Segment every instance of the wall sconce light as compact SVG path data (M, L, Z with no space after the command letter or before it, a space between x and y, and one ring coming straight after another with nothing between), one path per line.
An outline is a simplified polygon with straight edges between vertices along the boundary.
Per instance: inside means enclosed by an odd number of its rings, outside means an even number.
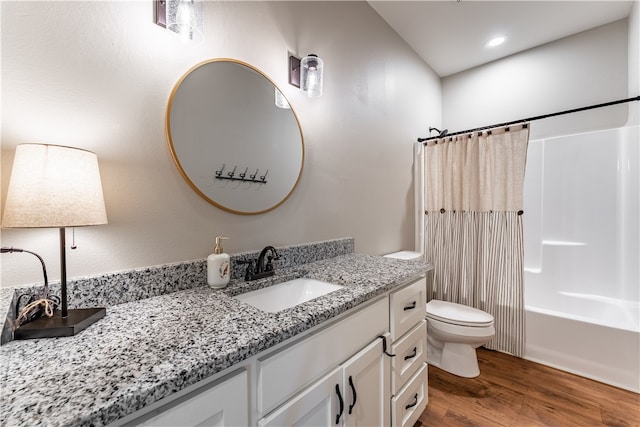
M204 41L203 25L202 4L201 0L154 0L154 22L160 26L176 33L181 37L183 41L191 41L197 43Z
M278 108L289 109L291 108L289 103L286 98L282 93L277 87L274 88L275 94L275 104Z
M305 57L300 59L292 55L289 56L289 83L294 86L299 87L301 91L309 97L318 97L322 95L323 89L323 70L324 66L323 61L315 54L310 54Z
M39 144L22 144L17 146L6 199L2 228L59 228L60 250L60 260L61 310L54 313L52 317L42 317L20 326L13 331L15 339L41 338L74 335L106 315L106 308L91 308L67 309L66 257L65 227L85 226L107 224L107 219L98 165L97 156L90 151L62 146Z

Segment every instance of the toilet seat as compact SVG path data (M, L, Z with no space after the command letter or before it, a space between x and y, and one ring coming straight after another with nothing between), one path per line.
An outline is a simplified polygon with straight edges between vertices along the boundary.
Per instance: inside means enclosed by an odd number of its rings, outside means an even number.
M493 325L494 318L490 314L478 309L460 304L438 300L431 300L426 304L427 318L454 325L469 327L485 327Z
M493 325L471 327L444 322L429 317L427 320L429 326L428 327L432 334L436 334L443 340L455 342L462 340L464 341L481 339L484 343L495 334L495 329Z

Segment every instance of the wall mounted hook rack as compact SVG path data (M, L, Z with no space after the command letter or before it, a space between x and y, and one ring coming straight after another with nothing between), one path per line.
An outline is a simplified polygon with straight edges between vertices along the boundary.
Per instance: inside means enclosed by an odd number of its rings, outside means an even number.
M251 174L247 178L247 174L250 168L246 167L244 171L236 175L237 167L236 164L231 171L224 174L225 164L223 164L220 170L215 171L215 179L238 181L252 183L266 184L267 182L266 177L269 172L268 168L265 173L259 176L259 169L255 169L255 173Z

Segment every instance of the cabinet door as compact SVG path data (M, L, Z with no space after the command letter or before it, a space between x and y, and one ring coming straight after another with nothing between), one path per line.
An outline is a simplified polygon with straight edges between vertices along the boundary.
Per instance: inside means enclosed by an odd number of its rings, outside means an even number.
M389 359L382 351L382 342L377 339L343 364L343 379L345 399L345 426L388 426L390 417L388 413L389 391L388 379L389 375Z
M326 427L342 423L342 418L337 419L339 413L342 417L341 406L344 412L344 392L342 386L342 373L341 368L337 368L297 395L267 416L258 421L258 426L262 427L289 426L322 426Z
M247 372L244 370L228 379L206 386L187 395L180 399L161 407L144 417L144 421L132 423L134 425L160 427L164 426L179 427L185 427L200 426L204 427L221 426L248 426L248 415Z

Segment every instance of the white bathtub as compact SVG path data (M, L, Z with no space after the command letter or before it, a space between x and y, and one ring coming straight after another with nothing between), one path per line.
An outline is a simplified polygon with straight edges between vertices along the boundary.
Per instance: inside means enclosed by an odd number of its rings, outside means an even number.
M637 125L532 141L529 146L524 197L526 343L525 358L640 393L640 271L637 266L640 255L640 199L640 131Z
M553 299L553 304L562 307L563 312L530 306L526 306L526 339L525 358L537 362L635 392L640 394L640 310L638 302L595 298L588 295L559 293Z

